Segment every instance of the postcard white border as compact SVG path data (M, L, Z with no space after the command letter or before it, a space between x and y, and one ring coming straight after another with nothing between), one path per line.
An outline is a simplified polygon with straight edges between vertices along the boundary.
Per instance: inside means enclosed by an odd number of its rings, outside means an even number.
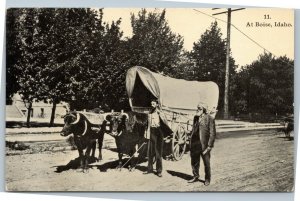
M92 0L87 0L83 1L77 0L47 0L43 1L37 0L26 1L12 0L5 1L0 1L0 43L1 47L0 54L0 61L2 61L2 70L0 71L1 83L1 109L0 122L2 134L5 133L5 79L5 65L4 61L5 55L4 33L5 17L5 11L7 7L93 7L91 6L100 7L162 7L166 6L175 7L189 7L197 5L199 7L222 7L230 5L265 7L300 8L300 4L292 0L279 1L269 0L247 0L242 1L226 0L212 0L208 1L202 0L184 0L178 1L168 0L154 1L146 0L142 1L134 0L112 0L108 1ZM40 193L40 196L36 193L10 193L0 192L0 200L18 200L22 199L22 201L42 199L47 201L54 199L68 201L75 201L87 200L87 197L93 197L99 200L158 200L181 200L185 199L194 200L198 199L207 200L251 200L264 201L270 199L275 201L284 200L300 200L299 184L300 176L296 173L295 193ZM299 129L299 86L300 82L299 61L296 56L299 55L299 45L295 50L295 120L297 123L295 128L297 134ZM300 11L295 9L295 44L299 44L299 21ZM5 168L4 159L5 155L1 154L0 159L2 162L0 167L1 171L1 190L4 191L5 179L4 174ZM1 149L4 154L5 144L4 135L1 135L0 144ZM299 171L299 154L296 153L295 161L297 170ZM295 150L298 146L298 138L296 134L295 141ZM190 2L193 4L186 4L182 2Z

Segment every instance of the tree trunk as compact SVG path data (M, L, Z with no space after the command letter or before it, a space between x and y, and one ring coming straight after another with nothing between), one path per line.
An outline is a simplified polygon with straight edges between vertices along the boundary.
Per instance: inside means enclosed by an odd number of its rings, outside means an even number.
M53 127L54 125L54 120L55 116L56 106L57 104L55 99L53 102L53 104L52 111L50 121L50 125L48 126Z
M30 119L32 107L32 103L30 101L29 107L26 109L28 110L27 113L27 120L26 124L29 129L30 125Z

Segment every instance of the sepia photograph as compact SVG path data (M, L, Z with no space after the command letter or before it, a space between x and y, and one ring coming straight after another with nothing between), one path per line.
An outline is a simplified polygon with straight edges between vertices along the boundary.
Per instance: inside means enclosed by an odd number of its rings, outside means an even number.
M5 172L5 191L54 191L107 192L294 192L294 150L294 10L277 8L92 8L7 8L5 21L6 95Z

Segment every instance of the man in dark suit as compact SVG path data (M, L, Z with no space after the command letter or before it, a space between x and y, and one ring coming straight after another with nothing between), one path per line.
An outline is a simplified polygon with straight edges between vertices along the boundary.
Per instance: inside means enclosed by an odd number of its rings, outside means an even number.
M191 151L190 149L191 158L191 162L193 174L193 179L187 182L192 183L200 180L199 179L200 156L203 160L205 171L205 184L206 186L210 184L211 178L210 157L210 153L213 147L216 135L215 121L207 112L207 105L204 103L199 103L197 107L197 112L194 118L193 126L190 143Z
M148 117L148 128L146 132L146 138L149 139L148 148L148 169L146 173L145 174L153 173L153 158L155 153L156 160L156 164L157 176L162 177L162 156L163 152L164 136L168 136L172 134L173 131L169 128L167 121L164 115L160 109L159 108L158 102L157 100L153 100L152 99L151 104L152 109Z

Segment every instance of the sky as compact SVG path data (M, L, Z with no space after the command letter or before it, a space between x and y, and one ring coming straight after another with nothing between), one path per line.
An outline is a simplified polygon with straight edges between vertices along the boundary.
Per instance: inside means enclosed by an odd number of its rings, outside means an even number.
M264 48L275 56L277 57L285 55L291 59L294 59L294 11L291 9L259 8L247 8L243 10L232 12L231 23L243 33L231 26L231 40L230 45L233 57L239 67L249 64L258 59L259 54L264 53ZM173 32L181 35L184 39L184 48L190 51L193 47L193 43L199 40L201 35L205 32L216 19L210 17L214 13L225 11L227 10L225 9L212 10L211 8L195 8L198 12L191 8L166 8L166 18L170 27ZM137 14L140 10L140 8L104 8L104 21L110 22L113 20L122 19L121 28L124 33L124 37L128 37L132 36L132 30L130 22L130 17L131 13ZM222 38L226 38L227 34L227 14L213 16L219 19L217 21L222 33ZM275 26L275 22L290 24L290 26L285 26L281 27ZM244 35L245 34L256 42L262 47L260 47ZM145 8L149 11L153 11L155 8ZM270 24L272 26L266 26L266 24ZM258 23L263 26L257 26ZM158 9L156 10L160 11L163 9Z

